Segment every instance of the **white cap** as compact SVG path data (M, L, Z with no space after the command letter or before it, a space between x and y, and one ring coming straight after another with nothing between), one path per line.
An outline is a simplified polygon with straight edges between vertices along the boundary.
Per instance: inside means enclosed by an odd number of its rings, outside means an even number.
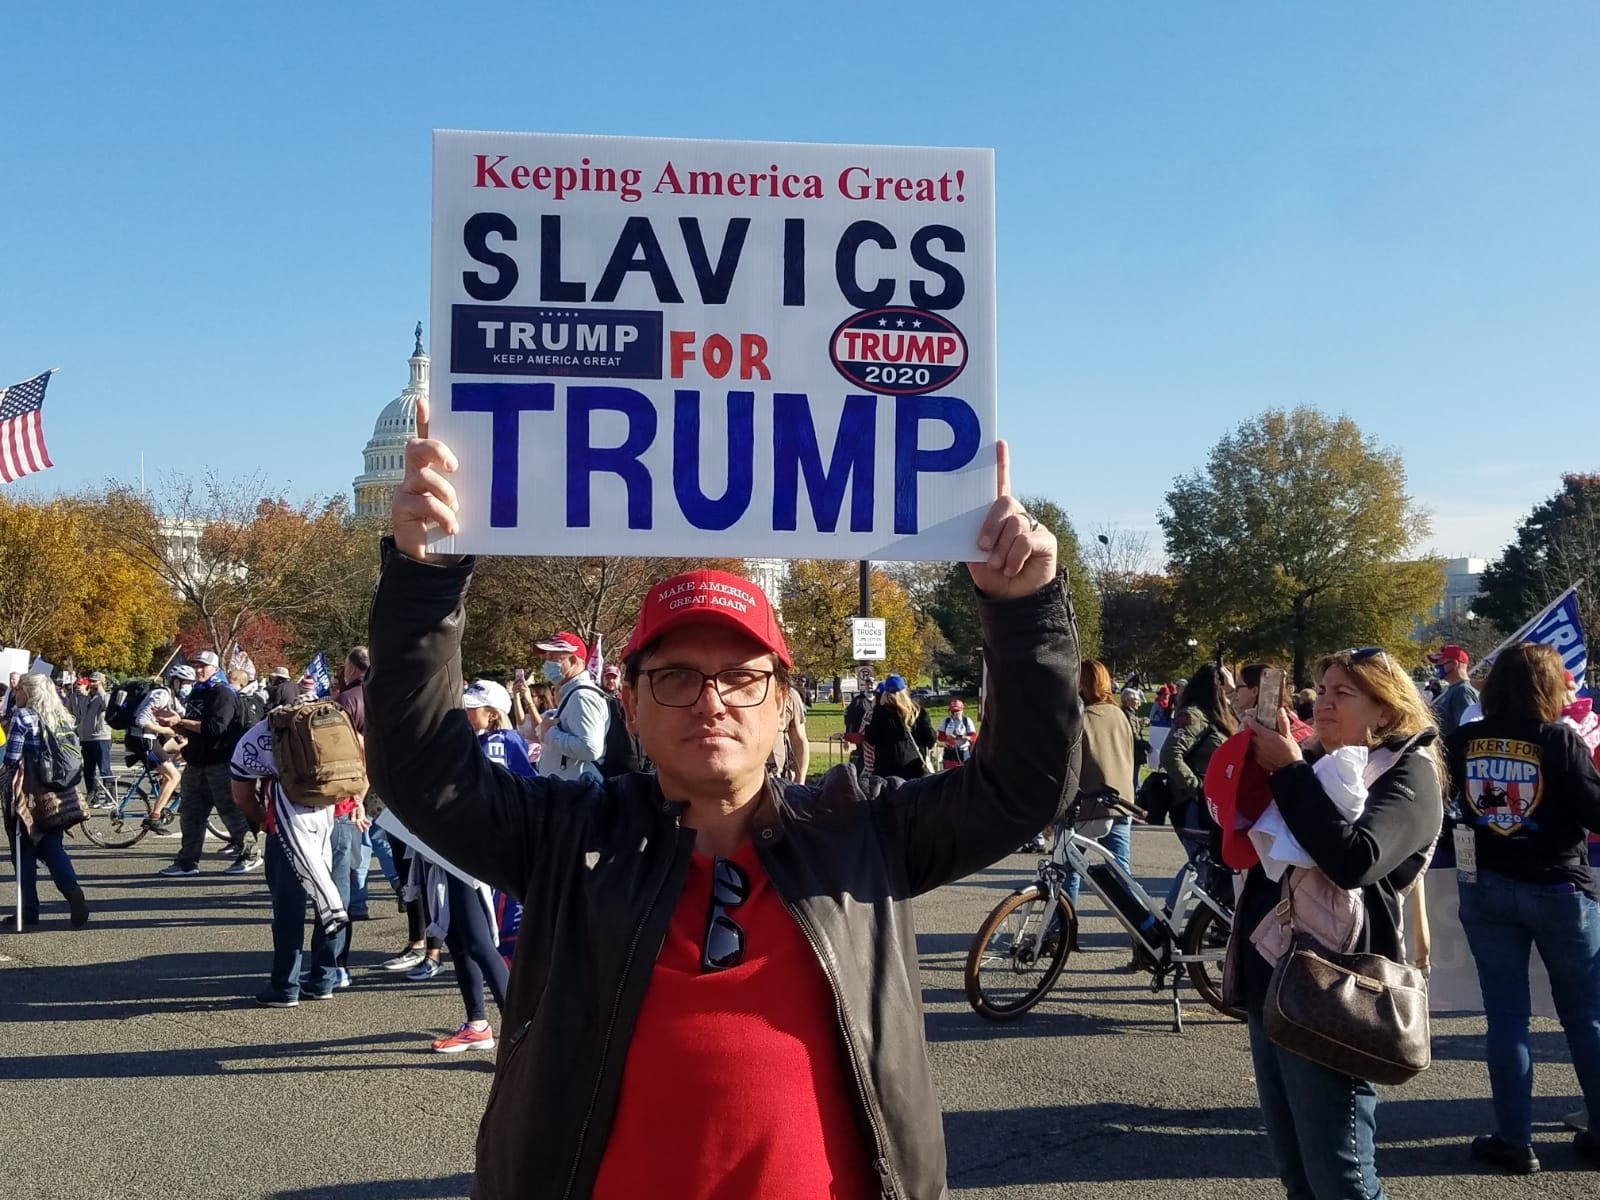
M509 717L511 709L511 698L506 688L498 682L485 679L480 679L472 682L465 691L463 698L463 706L467 708L492 707Z

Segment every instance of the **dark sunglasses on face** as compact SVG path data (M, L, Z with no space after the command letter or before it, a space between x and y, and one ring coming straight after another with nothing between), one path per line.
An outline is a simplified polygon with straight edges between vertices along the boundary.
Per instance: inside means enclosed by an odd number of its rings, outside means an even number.
M713 861L713 883L702 957L702 973L729 969L742 963L745 944L744 932L728 913L749 899L750 887L748 877L739 865L727 859L718 858Z

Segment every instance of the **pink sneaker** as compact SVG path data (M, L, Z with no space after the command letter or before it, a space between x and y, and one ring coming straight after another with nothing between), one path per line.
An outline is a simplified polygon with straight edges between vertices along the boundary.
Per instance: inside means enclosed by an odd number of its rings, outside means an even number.
M437 1053L458 1053L471 1049L493 1049L496 1043L492 1028L476 1029L469 1023L464 1023L453 1035L432 1041L432 1049Z

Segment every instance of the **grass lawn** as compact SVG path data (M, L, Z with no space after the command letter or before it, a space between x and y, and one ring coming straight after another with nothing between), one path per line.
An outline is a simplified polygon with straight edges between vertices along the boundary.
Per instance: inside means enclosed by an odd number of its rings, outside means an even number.
M816 742L826 741L829 736L842 733L844 729L843 715L845 706L837 703L820 702L809 707L807 714L807 731L809 740ZM936 730L947 714L946 706L941 704L928 709L928 715ZM973 719L975 725L981 725L976 716L976 702L968 706L967 712Z

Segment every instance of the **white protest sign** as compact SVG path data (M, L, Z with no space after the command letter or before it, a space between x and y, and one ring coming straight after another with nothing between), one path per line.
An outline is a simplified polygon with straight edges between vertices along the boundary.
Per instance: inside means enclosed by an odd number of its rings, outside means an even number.
M994 498L995 348L993 155L992 151L439 131L434 132L431 433L457 453L461 533L437 544L454 552L954 560L972 558L982 515Z
M11 674L23 674L29 670L32 657L31 652L25 649L7 647L0 651L0 683L7 682Z
M859 661L876 661L886 658L886 618L850 618L852 634L852 659Z

